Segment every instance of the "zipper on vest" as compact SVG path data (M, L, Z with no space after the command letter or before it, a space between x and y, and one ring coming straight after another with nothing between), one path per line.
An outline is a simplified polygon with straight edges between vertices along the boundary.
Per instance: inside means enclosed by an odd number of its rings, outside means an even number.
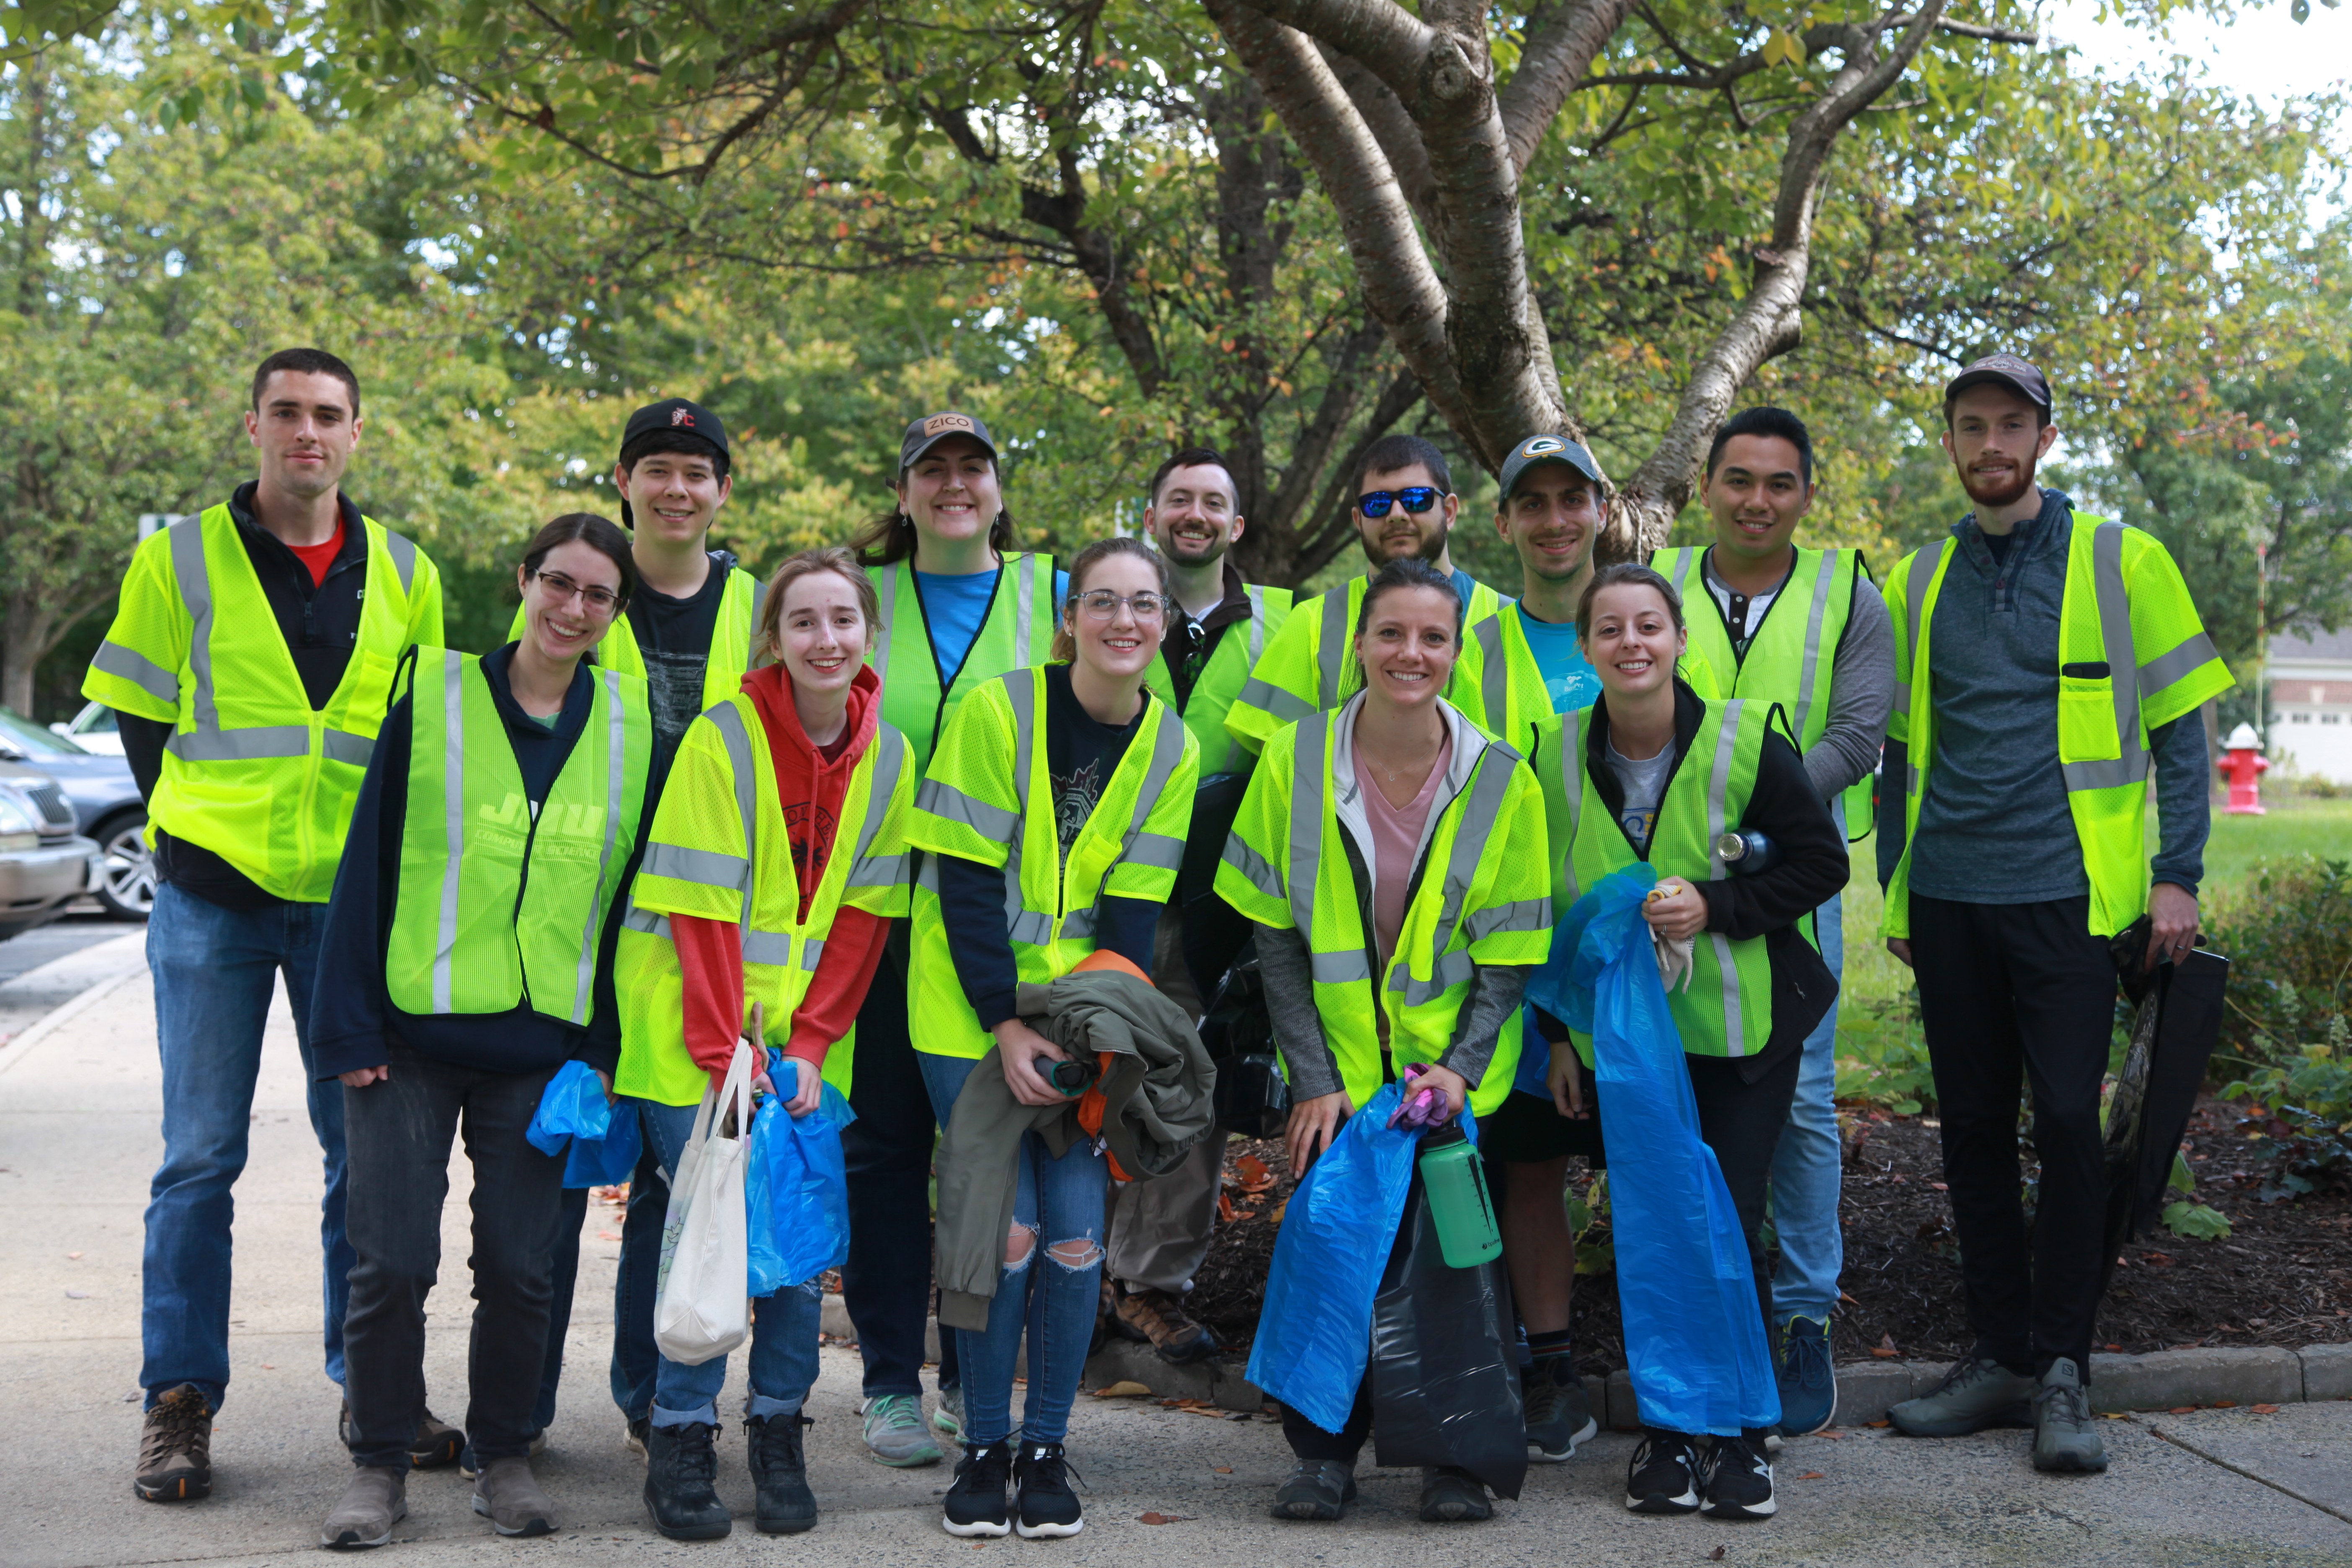
M518 889L509 921L510 940L514 946L521 991L521 1004L531 1012L538 1011L532 1004L528 971L520 948L519 931L520 907L527 891L537 825L540 819L541 803L525 797L530 823L527 830Z

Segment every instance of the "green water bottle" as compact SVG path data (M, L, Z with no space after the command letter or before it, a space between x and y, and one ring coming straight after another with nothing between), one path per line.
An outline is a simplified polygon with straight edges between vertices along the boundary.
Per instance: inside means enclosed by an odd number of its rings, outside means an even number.
M1502 1246L1479 1155L1457 1124L1433 1132L1424 1139L1417 1162L1445 1265L1457 1268L1474 1268L1500 1257Z

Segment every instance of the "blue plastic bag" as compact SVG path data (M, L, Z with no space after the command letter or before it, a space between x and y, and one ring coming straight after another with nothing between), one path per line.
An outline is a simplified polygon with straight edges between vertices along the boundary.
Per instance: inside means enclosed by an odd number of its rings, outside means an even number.
M1641 909L1657 874L1645 863L1608 876L1580 900L1555 929L1551 954L1527 987L1528 999L1591 1037L1609 1158L1612 1233L1629 1370L1643 1421L1662 1430L1727 1435L1778 1424L1781 1406L1759 1317L1748 1244L1714 1153L1701 1140L1690 1078Z
M551 1156L571 1146L562 1185L570 1189L630 1181L640 1153L640 1128L633 1111L615 1115L598 1074L586 1063L576 1059L566 1062L547 1086L526 1136L532 1146Z
M1279 1231L1247 1373L1253 1384L1334 1434L1345 1425L1368 1363L1374 1300L1402 1217L1420 1141L1420 1129L1386 1126L1401 1100L1401 1086L1389 1083L1351 1116L1290 1197ZM1465 1107L1460 1121L1475 1143L1475 1123Z
M796 1121L784 1107L787 1096L769 1095L754 1117L746 1182L750 1294L758 1299L804 1282L846 1261L849 1236L845 1172L841 1133L856 1118L845 1099L831 1083L824 1083L818 1109ZM771 1078L781 1083L790 1081L780 1055L771 1050Z

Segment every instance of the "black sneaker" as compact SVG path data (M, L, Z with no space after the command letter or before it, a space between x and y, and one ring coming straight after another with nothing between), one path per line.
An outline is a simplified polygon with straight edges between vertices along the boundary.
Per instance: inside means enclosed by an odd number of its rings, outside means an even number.
M1523 1377L1522 1389L1528 1458L1532 1462L1560 1463L1572 1457L1577 1447L1598 1432L1581 1378L1575 1373L1564 1357L1531 1366Z
M1697 1510L1700 1458L1691 1440L1679 1434L1657 1433L1645 1436L1631 1456L1625 1506L1632 1511L1660 1515L1685 1514Z
M1342 1516L1345 1505L1356 1500L1358 1491L1351 1466L1339 1461L1321 1461L1302 1458L1296 1460L1293 1471L1277 1489L1270 1510L1272 1517L1298 1520L1336 1521Z
M1007 1499L1013 1466L1013 1449L1007 1442L966 1447L945 1498L942 1524L947 1532L961 1537L1003 1537L1012 1531Z
M1761 1521L1776 1514L1772 1466L1759 1446L1742 1436L1718 1436L1706 1460L1704 1513L1709 1518L1737 1521Z
M803 1429L814 1422L796 1414L765 1418L754 1417L745 1421L751 1473L756 1488L756 1527L762 1533L786 1534L807 1531L816 1523L818 1507L807 1481Z
M1077 1535L1083 1529L1082 1508L1069 1480L1068 1466L1062 1443L1024 1445L1013 1468L1017 1488L1018 1534L1024 1539L1065 1538Z
M726 1537L731 1531L731 1513L715 1493L717 1426L709 1422L649 1427L646 1434L647 1473L644 1489L645 1500L659 1532L672 1540L713 1540Z
M1482 1521L1491 1518L1493 1510L1484 1484L1465 1470L1455 1467L1427 1467L1423 1470L1418 1518L1426 1522L1452 1522Z

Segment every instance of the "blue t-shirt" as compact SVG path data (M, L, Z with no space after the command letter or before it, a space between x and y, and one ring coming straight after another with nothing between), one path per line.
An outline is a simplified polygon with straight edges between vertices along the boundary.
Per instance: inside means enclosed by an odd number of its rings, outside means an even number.
M960 669L985 618L1001 571L989 571L965 574L915 573L940 668L950 674ZM1055 599L1057 605L1067 596L1068 574L1055 571ZM1045 649L1041 647L1032 650L1042 660Z
M1591 707L1600 695L1601 688L1597 674L1581 653L1575 625L1547 623L1526 613L1523 607L1519 622L1541 675L1554 713L1565 713Z

